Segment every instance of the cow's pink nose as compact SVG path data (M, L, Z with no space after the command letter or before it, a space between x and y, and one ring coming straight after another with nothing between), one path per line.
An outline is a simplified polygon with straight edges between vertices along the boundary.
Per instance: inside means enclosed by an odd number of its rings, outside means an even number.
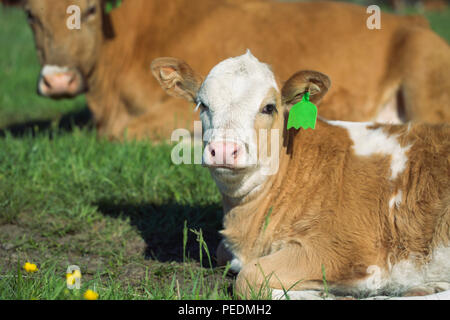
M76 94L79 89L80 83L79 79L75 72L68 71L66 72L43 75L40 82L40 91L42 95L47 96L57 96L72 95Z
M229 166L233 166L237 165L242 149L239 144L232 142L212 142L207 145L209 156L209 165L216 166L225 165Z

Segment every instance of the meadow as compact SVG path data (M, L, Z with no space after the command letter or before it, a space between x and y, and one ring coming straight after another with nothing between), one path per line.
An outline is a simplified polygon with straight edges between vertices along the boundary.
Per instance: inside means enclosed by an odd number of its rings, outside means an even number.
M84 97L73 100L54 101L38 97L35 88L39 69L31 33L20 10L0 8L0 299L81 299L87 288L99 293L99 299L234 299L233 278L226 267L215 267L215 250L220 240L222 212L219 193L207 170L201 166L189 165L175 166L170 159L171 146L165 143L155 144L148 141L120 143L99 139L92 125ZM450 11L426 13L434 30L450 41ZM66 270L69 265L79 265L82 274L81 290L68 290L66 286ZM33 263L39 268L36 272L26 272L22 267L26 261ZM254 298L265 298L256 294Z

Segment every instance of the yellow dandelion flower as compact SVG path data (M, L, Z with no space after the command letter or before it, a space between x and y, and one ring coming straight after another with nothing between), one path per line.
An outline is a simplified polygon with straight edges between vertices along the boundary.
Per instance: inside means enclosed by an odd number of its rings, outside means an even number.
M76 270L72 273L67 273L66 275L66 279L67 285L71 286L74 285L77 279L81 279L82 276L80 271L78 270Z
M89 289L90 290L87 290L84 294L84 298L87 300L97 300L99 296L99 294L94 291Z
M30 273L37 272L38 270L37 266L35 265L37 264L31 264L33 263L26 262L23 267L26 272Z

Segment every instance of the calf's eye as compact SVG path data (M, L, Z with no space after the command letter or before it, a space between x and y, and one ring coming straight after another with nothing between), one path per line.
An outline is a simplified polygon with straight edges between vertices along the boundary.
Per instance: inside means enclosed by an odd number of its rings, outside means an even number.
M201 111L208 111L209 109L209 107L203 103L200 104Z
M276 105L274 104L269 104L267 105L263 108L261 112L264 114L272 115L273 113L277 111L276 109Z
M87 10L85 15L87 16L85 17L89 17L95 15L97 11L97 7L96 6L92 6L87 9L89 10Z

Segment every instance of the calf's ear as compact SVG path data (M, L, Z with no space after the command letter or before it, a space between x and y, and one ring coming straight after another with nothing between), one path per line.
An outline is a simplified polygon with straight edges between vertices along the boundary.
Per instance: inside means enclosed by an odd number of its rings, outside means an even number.
M319 72L306 70L295 73L292 77L287 80L282 89L282 98L283 104L290 108L298 102L301 101L305 93L309 91L310 93L310 101L318 105L331 86L331 81L328 76Z
M175 58L169 58L165 57L156 59L152 62L151 67L152 73L158 81L163 89L170 95L175 97L182 98L191 102L195 102L198 90L199 90L202 82L202 78L196 74L186 62Z

